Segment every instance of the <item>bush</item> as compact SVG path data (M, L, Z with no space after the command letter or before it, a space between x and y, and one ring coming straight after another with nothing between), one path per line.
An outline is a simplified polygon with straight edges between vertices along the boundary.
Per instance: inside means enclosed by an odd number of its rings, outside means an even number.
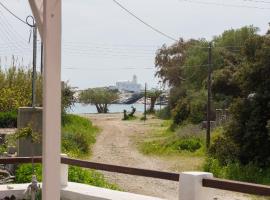
M241 165L239 162L229 163L225 166L222 166L217 159L209 158L207 158L204 164L204 171L210 172L214 174L215 177L228 179L247 182L262 184L270 184L270 168L263 169L251 163L250 163L246 165Z
M76 167L70 166L69 168L69 172L68 177L69 181L79 183L96 186L99 187L107 188L115 190L119 190L119 189L116 185L108 183L105 179L103 174L93 170L84 169Z
M0 112L0 128L16 128L17 126L17 112Z
M210 156L218 160L224 166L231 162L233 162L237 160L239 152L239 149L233 141L226 137L222 135L220 135L215 138L213 138L213 142L210 147L208 152Z
M167 106L158 111L156 111L156 116L161 119L166 120L170 119L171 117L171 112L169 106Z
M85 118L79 116L73 115L67 115L63 118L65 122L62 129L62 150L70 156L80 157L87 156L89 155L91 147L95 142L95 137L98 130L98 128L94 127L91 122L91 121Z
M178 125L180 124L188 118L190 111L189 103L188 103L187 99L183 99L179 101L176 106L173 110L173 112L172 110L173 120L174 124L178 124Z
M77 167L70 166L69 169L68 176L68 180L72 182L80 183L94 186L112 189L117 190L119 189L116 185L108 183L105 179L103 175L103 174L93 170L84 169ZM15 175L16 176L15 181L17 183L30 183L32 179L32 165L30 164L21 164L17 169ZM42 168L41 164L35 164L35 174L37 177L37 179L40 183L42 180Z
M16 170L15 175L15 183L30 183L32 179L32 165L30 164L22 164L21 166L20 164ZM34 164L34 169L35 173L34 173L36 176L38 181L41 182L42 178L42 173L41 164Z
M269 149L270 143L270 136L269 132L267 128L267 122L270 118L270 106L269 102L270 96L266 98L262 95L257 95L251 100L244 99L239 99L231 106L232 119L230 123L225 132L225 135L239 147L238 159L241 164L245 165L251 162L255 163L262 167L268 167L270 163L270 153Z
M7 112L11 111L16 110L20 107L25 106L30 106L31 104L31 99L32 77L32 70L30 69L26 69L22 67L11 67L6 70L4 70L0 69L0 86L1 84L0 93L0 111L3 112ZM40 73L37 74L36 85L36 102L38 106L41 105L42 97L42 78L40 74Z
M201 142L197 139L195 138L191 138L189 139L184 139L180 140L179 148L182 150L191 151L189 152L194 152L199 149L200 149L202 145L201 146Z
M197 100L191 101L190 106L190 113L188 118L190 122L194 123L195 124L201 123L206 117L206 101L204 100L198 99L200 100Z

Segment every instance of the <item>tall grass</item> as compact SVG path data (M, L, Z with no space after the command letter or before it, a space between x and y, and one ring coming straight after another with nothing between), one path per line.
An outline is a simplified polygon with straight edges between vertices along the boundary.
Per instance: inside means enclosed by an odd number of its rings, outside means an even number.
M159 130L155 129L148 136L144 138L143 142L139 142L139 150L143 153L149 155L181 155L198 156L202 156L204 153L204 143L199 131L192 125L183 125L176 130L177 131L172 131L170 127L172 122L168 120L164 122Z
M96 135L99 129L97 127L93 126L91 121L85 118L76 115L72 115L68 114L70 115L65 115L63 119L62 136L62 151L72 157L80 157L80 158L88 156L91 154L91 149L92 145L96 142Z

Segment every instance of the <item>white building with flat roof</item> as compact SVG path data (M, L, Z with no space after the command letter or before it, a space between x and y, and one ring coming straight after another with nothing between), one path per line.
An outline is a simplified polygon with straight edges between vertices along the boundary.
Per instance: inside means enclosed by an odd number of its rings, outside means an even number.
M116 86L119 91L125 91L139 93L141 90L141 85L137 83L137 77L138 76L134 75L132 81L120 81L116 82Z

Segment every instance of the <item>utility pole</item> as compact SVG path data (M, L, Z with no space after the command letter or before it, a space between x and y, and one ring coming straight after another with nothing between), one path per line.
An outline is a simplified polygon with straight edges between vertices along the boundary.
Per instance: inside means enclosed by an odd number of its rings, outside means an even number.
M35 107L36 101L36 63L37 47L37 28L36 24L34 24L33 29L33 63L32 80L32 107Z
M41 40L41 61L40 65L41 63L40 68L41 76L43 73L43 67L44 69L43 64L43 43Z
M144 122L146 119L146 107L147 93L147 85L145 82L145 86L144 97Z
M208 77L207 86L208 90L207 103L207 122L206 139L206 145L207 149L208 149L210 145L210 141L211 123L211 82L212 64L212 44L210 41L208 49Z

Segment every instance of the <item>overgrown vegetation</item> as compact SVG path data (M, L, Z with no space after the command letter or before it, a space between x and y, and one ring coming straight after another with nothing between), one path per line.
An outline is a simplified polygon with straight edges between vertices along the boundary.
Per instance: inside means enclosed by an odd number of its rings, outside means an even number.
M24 106L31 106L32 84L32 74L31 69L27 69L20 67L20 68L13 66L6 70L0 69L0 105L0 112L6 112L17 111L18 108ZM36 82L36 98L37 106L42 104L41 100L42 98L42 78L38 72Z
M95 142L96 135L98 131L98 128L92 125L91 121L85 118L76 115L72 115L70 114L65 116L63 119L62 136L62 151L73 157L84 157L88 156L91 152L91 148L92 146Z
M116 185L108 183L102 174L93 170L90 170L77 167L70 166L68 172L68 179L69 181L79 183L86 184L99 187L107 188L115 190L119 190L119 189ZM32 179L32 165L30 164L22 164L21 166L20 164L16 171L16 177L15 182L18 183L30 183ZM40 164L35 164L34 166L35 172L36 177L37 175L37 179L40 183L42 180L42 168Z
M88 157L91 152L91 147L95 142L95 138L98 131L98 128L92 125L91 121L85 118L75 115L65 114L63 118L62 137L62 151L66 153L71 157L80 158L84 157ZM69 181L74 182L86 184L110 189L119 190L117 185L108 183L105 178L103 174L94 170L90 170L77 167L69 166L69 172L68 177ZM16 173L16 183L27 183L31 182L33 170L32 172L32 164L22 164L17 168ZM42 181L42 170L40 164L34 164L34 173L37 177L37 181Z
M212 40L213 64L212 63L213 80L212 89L213 95L212 104L213 102L212 110L210 114L211 120L215 120L215 109L229 109L230 119L221 129L216 129L218 134L214 133L209 151L207 153L207 160L204 168L219 177L261 183L265 183L269 184L269 175L270 153L269 149L270 141L270 81L269 77L270 71L270 39L269 35L259 35L257 27L249 26L238 29L225 31L220 35L216 37ZM192 39L187 41L182 40L170 46L164 45L157 53L156 59L157 75L162 81L170 86L169 104L170 112L166 112L172 116L173 124L171 127L172 132L169 137L173 137L178 129L186 123L190 123L197 124L206 119L207 75L208 54L209 42L204 39L196 40ZM159 149L160 143L164 149L169 144L157 140L153 145L148 145ZM175 143L169 143L170 148L174 147Z
M20 67L20 68L14 66L4 70L0 67L0 124L0 128L15 128L17 125L17 111L19 107L29 106L31 105L32 75L31 70L24 68ZM41 105L41 78L40 74L37 74L36 85L36 95L37 105Z
M7 112L0 112L0 127L3 128L13 128L17 127L17 112L15 111L11 111Z
M192 125L182 125L177 131L173 131L170 129L171 121L166 121L160 126L163 126L159 129L154 129L152 134L151 132L148 137L144 138L143 142L139 142L139 150L145 154L152 155L161 155L165 156L170 155L179 155L198 156L202 156L204 153L204 142L201 134L200 129L194 126L190 127Z

